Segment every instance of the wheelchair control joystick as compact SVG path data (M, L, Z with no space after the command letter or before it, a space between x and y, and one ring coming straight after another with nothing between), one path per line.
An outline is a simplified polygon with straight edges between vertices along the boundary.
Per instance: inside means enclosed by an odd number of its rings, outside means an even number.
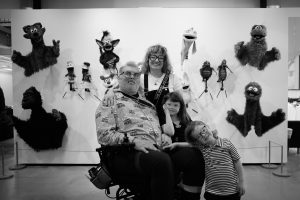
M129 143L129 139L126 132L125 134L124 132L124 136L123 143L128 144Z

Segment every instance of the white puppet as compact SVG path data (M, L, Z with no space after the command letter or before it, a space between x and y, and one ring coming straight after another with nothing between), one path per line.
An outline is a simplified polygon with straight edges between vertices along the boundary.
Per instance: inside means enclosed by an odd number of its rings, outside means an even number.
M74 91L75 93L78 88L77 82L76 80L76 76L74 70L74 65L72 61L67 61L67 65L66 68L68 72L65 76L65 91L63 97L63 99L68 92L69 92L73 93ZM83 98L78 92L78 96L79 95L82 100Z
M192 54L196 53L196 45L195 41L197 38L197 32L192 28L191 28L187 30L183 33L183 38L181 54L181 65L183 65L184 60L189 58L188 57L189 49L193 43Z
M92 95L99 100L100 102L100 100L97 95L97 89L93 83L92 81L92 77L90 73L90 63L86 62L84 62L82 68L82 79L80 92L81 94L83 90L86 93L90 93L94 92L96 93Z

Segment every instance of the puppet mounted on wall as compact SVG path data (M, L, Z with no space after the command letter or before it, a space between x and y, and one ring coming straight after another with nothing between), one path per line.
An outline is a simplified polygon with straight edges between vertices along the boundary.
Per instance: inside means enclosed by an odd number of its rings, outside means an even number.
M202 66L202 68L200 68L200 74L202 78L202 81L205 82L205 88L204 90L198 98L200 98L203 94L208 92L208 88L207 84L208 80L212 75L213 70L217 75L217 73L214 68L213 69L210 65L210 62L209 61L205 61ZM213 98L210 92L209 93L210 94L212 101L213 99Z
M277 111L272 112L270 116L265 116L262 112L260 104L260 98L262 94L262 90L260 85L255 82L251 82L246 85L245 89L246 105L245 110L243 115L240 115L233 109L229 111L226 120L237 128L245 138L253 125L255 130L256 135L260 137L269 130L276 126L285 120L285 113L280 109L275 110Z
M8 139L13 137L13 131L12 114L12 108L6 106L5 103L5 99L3 91L1 87L0 88L0 131L1 129L0 136L0 141Z
M14 50L11 58L13 62L26 70L24 72L25 76L30 76L38 71L49 67L57 63L57 58L60 54L60 42L58 39L57 41L53 40L53 46L46 46L44 42L43 36L45 32L45 27L42 27L42 23L36 23L32 25L28 25L23 27L23 31L25 32L24 37L31 40L32 46L32 51L28 55L24 56L19 52Z
M22 109L31 109L32 111L29 120L22 120L14 116L13 115L13 120L16 130L21 138L32 148L36 151L47 150L52 149L56 149L62 146L62 141L66 130L68 126L67 121L65 114L55 109L52 109L52 113L47 113L42 106L42 100L40 92L38 92L35 87L31 87L25 91L23 95L22 104Z
M94 85L92 81L92 78L90 72L90 63L86 62L83 63L82 72L82 76L81 89L79 93L82 93L80 92L84 91L91 94L93 92L91 91L97 92L97 88ZM96 94L93 94L93 96L99 100L100 102L100 100Z
M118 86L118 82L115 75L113 74L104 74L106 75L101 75L100 78L103 82L103 86L104 85L106 89L105 94L107 93L110 88L118 88L119 84Z
M78 88L77 84L76 77L74 70L74 65L72 61L67 61L67 68L66 68L68 72L65 76L65 84L66 82L65 91L63 97L64 98L67 93L70 92L73 94ZM83 100L84 100L82 96L78 93L77 93L79 97Z
M193 54L196 53L196 45L195 41L197 38L197 32L192 28L191 28L187 30L183 33L183 39L181 53L181 65L183 65L184 60L189 58L188 57L189 50L192 44L193 44L192 52Z
M218 76L219 78L217 82L221 82L221 86L220 90L217 95L217 98L222 90L223 91L224 91L226 96L227 99L227 93L225 88L224 90L224 84L222 83L226 80L227 76L227 72L226 68L227 69L232 73L233 73L227 65L226 62L226 60L224 59L221 64L222 65L218 66Z
M99 60L100 62L103 66L106 71L108 70L111 74L118 74L118 71L116 65L119 61L119 56L117 55L113 52L115 46L116 47L120 41L120 39L111 40L113 39L108 31L103 31L103 35L100 41L96 39L96 43L99 45L100 53L100 58Z
M254 25L252 28L250 35L251 35L251 40L245 46L243 41L240 42L236 44L234 48L235 50L235 55L241 64L241 65L245 66L247 64L257 68L259 70L264 70L268 63L280 59L280 53L278 49L274 47L269 51L267 51L267 44L265 38L267 34L266 26L262 25Z

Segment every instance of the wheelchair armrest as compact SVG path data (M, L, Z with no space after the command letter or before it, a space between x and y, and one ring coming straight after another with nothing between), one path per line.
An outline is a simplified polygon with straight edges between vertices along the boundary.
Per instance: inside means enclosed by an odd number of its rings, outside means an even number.
M122 144L107 145L103 145L99 148L98 148L95 150L99 153L104 152L121 152L125 150L129 150L134 149L135 144L133 143L120 143Z

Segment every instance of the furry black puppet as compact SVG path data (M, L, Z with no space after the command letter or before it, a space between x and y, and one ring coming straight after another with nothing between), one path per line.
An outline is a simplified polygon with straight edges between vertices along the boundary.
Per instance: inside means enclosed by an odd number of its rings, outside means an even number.
M96 38L96 42L99 46L100 52L100 58L99 60L100 62L103 66L105 70L109 70L111 72L109 73L117 74L118 72L115 64L119 62L119 56L114 53L113 51L115 46L117 46L120 41L120 39L112 40L110 33L108 31L104 31L101 40L97 40Z
M42 99L40 94L35 87L31 87L25 91L23 95L22 104L22 109L32 109L31 115L29 119L25 121L13 116L14 125L20 137L32 148L36 151L46 150L51 149L56 149L62 146L63 137L68 126L67 121L65 114L55 109L52 109L52 113L47 113L42 106Z
M267 34L266 26L262 25L254 25L252 28L250 35L251 35L251 40L245 46L243 41L242 41L238 43L234 46L235 51L235 55L236 57L243 66L247 64L247 63L252 66L257 68L259 70L264 70L268 63L280 59L280 53L278 49L274 47L269 51L267 51L267 44L265 38Z
M262 94L262 90L260 85L255 82L251 82L246 85L245 89L246 105L245 110L243 115L239 115L234 109L228 111L226 120L230 123L234 125L241 133L245 138L253 125L255 130L256 135L260 137L269 130L276 126L285 120L285 113L280 109L275 110L277 111L272 112L270 116L265 116L262 112L259 100Z
M23 29L25 33L24 36L26 39L30 39L32 44L32 51L28 55L24 56L19 52L14 50L11 58L13 62L26 70L24 72L25 76L30 76L38 71L46 68L57 63L57 58L60 54L60 44L59 46L60 41L53 40L53 46L46 46L44 42L43 36L45 32L44 26L43 28L41 23L34 23L36 24L24 26Z
M13 137L13 131L12 124L13 126L12 119L12 109L6 106L5 103L5 99L4 94L1 87L0 88L0 131L0 141Z

